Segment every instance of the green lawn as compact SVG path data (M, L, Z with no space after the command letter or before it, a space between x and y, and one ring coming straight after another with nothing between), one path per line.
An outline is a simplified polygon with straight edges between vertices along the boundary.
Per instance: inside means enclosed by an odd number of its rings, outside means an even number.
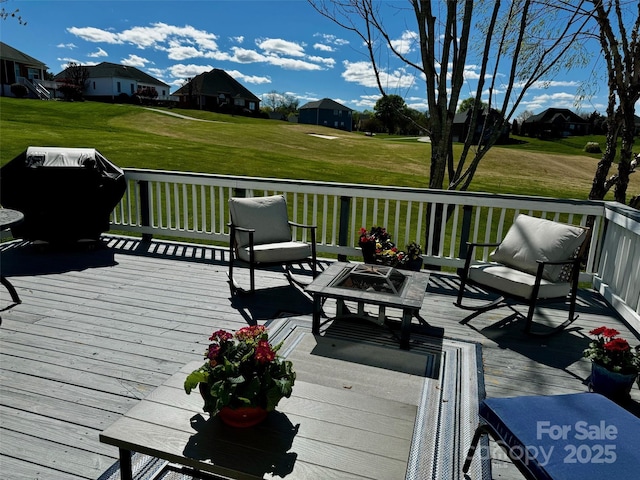
M430 145L426 143L381 135L370 137L323 127L224 115L201 111L171 109L167 111L209 121L186 120L135 106L92 102L52 102L0 98L0 164L6 163L30 146L94 147L119 166L226 174L418 187L428 186ZM587 198L599 155L586 155L582 150L587 141L604 142L604 138L575 137L554 142L523 138L523 143L493 148L481 164L472 184L472 190L514 194L551 196L563 198ZM640 175L632 175L628 194L640 194ZM331 140L309 135L317 134L339 137Z

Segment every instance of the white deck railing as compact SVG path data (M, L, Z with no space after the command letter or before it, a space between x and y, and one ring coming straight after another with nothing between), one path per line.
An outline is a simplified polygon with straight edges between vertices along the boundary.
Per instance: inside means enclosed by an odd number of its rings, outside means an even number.
M640 219L624 206L597 201L587 201L396 187L188 173L133 169L126 169L127 191L112 216L112 229L145 235L228 243L228 199L232 196L260 196L278 193L286 196L292 221L318 225L317 252L342 256L360 256L358 245L358 231L360 227L385 226L400 249L413 240L423 245L425 264L457 268L462 267L468 241L497 242L501 240L517 214L524 213L567 223L586 225L592 218L593 228L588 259L582 280L596 280L600 289L613 301L623 304L627 315L637 323L636 328L640 330ZM306 240L304 228L293 233L298 240ZM478 255L486 259L490 249L480 249ZM634 284L630 287L626 278Z

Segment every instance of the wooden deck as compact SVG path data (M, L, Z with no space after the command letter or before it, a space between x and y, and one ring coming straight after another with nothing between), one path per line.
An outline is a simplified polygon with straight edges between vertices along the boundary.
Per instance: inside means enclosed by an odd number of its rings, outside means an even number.
M18 242L1 244L1 272L12 280L23 303L4 309L12 303L5 289L0 290L0 332L0 479L97 479L118 457L114 448L98 442L98 434L184 365L200 359L209 335L216 328L237 329L254 320L262 324L273 318L293 313L311 316L311 304L301 295L294 295L280 272L260 271L256 284L272 288L249 299L230 300L224 249L160 242L144 244L136 239L105 237L106 248L67 251L43 250ZM584 392L591 365L580 356L588 341L586 332L602 324L619 329L634 345L638 339L596 293L581 290L578 307L580 317L571 330L543 340L522 334L523 321L505 321L511 312L506 308L481 315L465 325L459 323L468 313L452 306L458 283L456 276L433 273L421 313L432 325L444 328L445 336L482 343L485 387L488 397ZM520 478L509 462L496 461L493 467L493 478ZM640 410L640 390L634 388L629 409L637 415ZM544 312L554 318L565 312L549 309ZM240 270L239 281L247 279Z

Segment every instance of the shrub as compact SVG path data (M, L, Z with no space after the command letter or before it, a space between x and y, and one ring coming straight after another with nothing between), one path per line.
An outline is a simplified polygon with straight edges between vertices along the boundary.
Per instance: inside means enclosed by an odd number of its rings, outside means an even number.
M595 142L587 142L587 143L584 148L585 153L602 153L599 143Z
M28 95L28 91L26 86L22 84L18 83L13 83L10 88L11 92L15 97L20 98L26 97Z
M82 89L75 85L69 83L65 83L58 87L58 91L63 95L65 100L70 101L77 101L82 100Z

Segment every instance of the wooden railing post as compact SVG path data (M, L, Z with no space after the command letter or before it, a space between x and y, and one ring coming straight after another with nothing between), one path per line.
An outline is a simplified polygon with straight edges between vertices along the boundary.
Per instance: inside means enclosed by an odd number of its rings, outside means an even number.
M345 196L340 196L340 210L339 225L338 246L348 246L349 228L350 207L351 201L351 197ZM347 260L347 256L343 254L338 254L338 260L343 262Z
M472 216L473 210L473 206L469 205L465 205L463 208L463 220L460 238L459 252L458 257L465 260L467 254L468 248L467 242L468 242L470 237Z
M151 207L149 199L149 182L144 180L138 181L140 200L140 205L141 225L144 227L151 227ZM142 233L142 242L150 242L153 237L151 233Z

